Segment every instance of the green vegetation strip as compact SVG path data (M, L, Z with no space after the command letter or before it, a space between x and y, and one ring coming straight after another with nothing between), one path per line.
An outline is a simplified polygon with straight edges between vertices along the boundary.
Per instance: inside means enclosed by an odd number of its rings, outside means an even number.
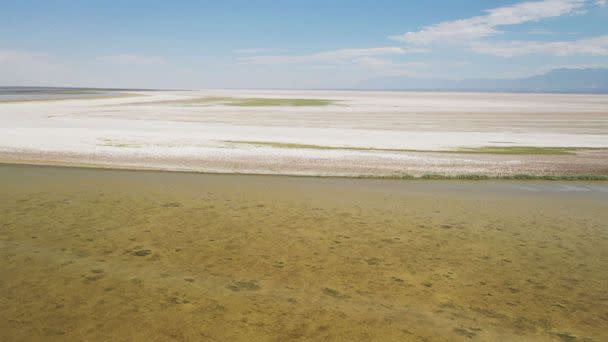
M483 147L464 147L457 150L458 152L465 153L499 154L555 154L559 155L570 154L574 154L578 150L582 149L584 148L566 147L545 147L523 146L487 146Z
M569 147L544 147L522 146L501 146L471 147L463 147L456 150L430 150L408 149L397 149L375 148L327 146L322 145L290 143L259 141L236 141L231 140L222 142L233 144L244 144L265 147L296 149L338 150L375 151L404 152L424 152L447 153L489 154L531 155L558 155L575 154L576 151L587 150L598 150L601 148Z
M278 98L248 98L226 97L202 97L204 98L199 98L180 100L173 100L153 102L147 102L133 103L136 104L162 104L185 105L195 106L218 105L249 107L282 106L327 106L332 104L336 101L323 99L300 99Z
M291 174L280 174L228 172L214 172L174 170L147 168L132 168L99 164L73 163L60 163L34 162L19 160L8 160L5 158L0 161L0 166L24 166L41 168L96 169L102 171L119 171L143 173L168 172L176 172L192 174L213 174L236 175L254 175L268 177L289 177L322 178L359 179L415 180L444 180L448 181L452 180L475 181L497 180L530 181L608 181L608 175L602 174L579 174L561 175L557 174L549 175L516 174L512 175L460 174L447 175L445 174L424 174L420 175L404 174L376 175L372 174L350 175L313 175Z
M243 99L236 99L232 101L227 103L227 105L236 106L325 106L329 105L334 102L330 100L316 99L284 99L262 98L245 98Z
M372 150L367 148L341 147L328 146L308 144L285 143L277 142L253 141L245 141L237 140L239 141L231 140L225 140L224 143L235 144L252 145L262 147L287 148L285 149L307 149L330 150Z
M527 174L505 175L464 174L453 175L431 174L424 174L419 176L405 174L401 175L373 176L360 176L357 178L373 178L408 180L537 180L560 181L608 181L608 175L579 174L571 175L533 175Z

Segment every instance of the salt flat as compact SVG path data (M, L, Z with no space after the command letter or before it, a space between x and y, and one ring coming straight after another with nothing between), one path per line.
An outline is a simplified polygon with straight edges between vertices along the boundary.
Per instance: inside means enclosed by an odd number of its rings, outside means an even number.
M385 92L343 91L308 91L203 90L199 91L148 91L129 92L137 96L96 99L14 102L0 103L0 161L217 172L353 176L366 175L382 176L404 174L418 175L432 173L452 175L474 173L495 176L519 174L547 175L578 174L608 175L608 142L608 95ZM454 153L460 149L489 146L512 148L518 146L587 148L562 155L546 154L504 154ZM331 101L330 105L232 105L228 102L238 98L269 99L322 99Z

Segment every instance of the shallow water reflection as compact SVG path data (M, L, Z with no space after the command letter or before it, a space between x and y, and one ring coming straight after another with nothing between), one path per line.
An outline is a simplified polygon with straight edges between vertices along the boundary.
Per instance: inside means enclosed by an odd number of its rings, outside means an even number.
M0 165L0 340L300 340L541 341L600 341L608 339L608 183L395 181L182 174Z

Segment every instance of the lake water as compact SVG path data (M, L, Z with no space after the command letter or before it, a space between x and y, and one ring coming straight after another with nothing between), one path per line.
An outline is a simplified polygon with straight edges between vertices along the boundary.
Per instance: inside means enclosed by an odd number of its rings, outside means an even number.
M0 102L26 101L41 100L75 99L78 98L101 98L110 96L117 93L114 90L86 88L67 88L45 87L0 87Z
M182 340L259 341L263 340L488 341L608 341L608 183L408 181L195 174L0 165L0 340L108 340L119 341Z

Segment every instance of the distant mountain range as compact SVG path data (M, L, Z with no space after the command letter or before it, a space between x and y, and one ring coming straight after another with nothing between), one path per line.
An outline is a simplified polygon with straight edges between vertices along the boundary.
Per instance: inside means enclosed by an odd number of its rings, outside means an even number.
M604 68L588 69L567 69L556 69L541 75L517 79L476 79L448 80L402 77L387 77L371 79L361 83L360 88L375 90L433 90L456 91L479 91L502 92L546 92L569 93L608 93L608 69Z

